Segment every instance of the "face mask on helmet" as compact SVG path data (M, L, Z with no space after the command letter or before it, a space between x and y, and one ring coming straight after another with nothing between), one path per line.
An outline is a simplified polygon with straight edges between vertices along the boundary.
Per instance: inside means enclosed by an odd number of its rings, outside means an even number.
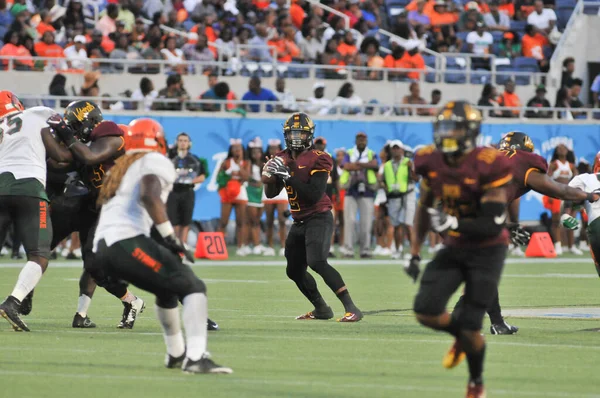
M310 135L309 132L301 130L291 130L285 134L286 138L286 144L290 149L295 150L300 150L307 149L310 145L311 140L309 138Z
M468 124L474 124L466 128L465 127L465 122L459 122L448 120L444 120L442 121L437 121L434 126L434 139L437 149L445 154L452 155L459 154L474 148L476 145L475 141L477 134L473 134L474 130L478 132L478 127L476 122L466 122Z
M96 104L88 101L77 101L72 103L66 108L64 116L65 121L73 130L77 138L82 142L86 143L91 140L91 135L93 130L99 123L103 121L103 116L101 111Z
M528 152L534 152L534 146L533 142L529 136L524 133L518 132L509 132L506 136L501 139L498 146L500 150L522 150Z

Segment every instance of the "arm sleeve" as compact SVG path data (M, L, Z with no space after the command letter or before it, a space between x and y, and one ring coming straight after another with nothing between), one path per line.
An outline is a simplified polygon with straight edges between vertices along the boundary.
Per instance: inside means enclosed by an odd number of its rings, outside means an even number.
M460 219L456 231L477 239L483 239L495 237L501 233L504 227L506 216L505 210L506 208L505 204L497 202L486 202L481 204L479 212L475 218L468 218Z
M294 188L300 196L305 197L307 202L309 202L311 205L317 203L322 198L326 191L328 175L328 173L322 172L318 172L312 175L308 183L304 183L295 177L291 177L287 180L286 184Z

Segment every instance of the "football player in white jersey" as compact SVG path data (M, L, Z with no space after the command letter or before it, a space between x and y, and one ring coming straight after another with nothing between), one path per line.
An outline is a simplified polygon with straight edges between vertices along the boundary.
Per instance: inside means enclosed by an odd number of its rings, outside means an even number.
M165 203L177 176L172 162L165 156L166 144L162 136L158 137L156 131L144 129L136 132L130 131L126 137L126 147L129 151L117 160L101 187L98 202L102 207L93 243L93 250L96 254L96 259L109 275L131 283L154 294L156 298L156 313L162 327L167 350L165 364L167 368L180 368L187 373L232 373L232 369L214 364L207 351L207 305L206 286L181 259L180 255L185 255L190 261L194 260L193 256L182 242L175 235L173 226L168 219ZM185 342L181 329L178 301L183 303L183 323L186 333ZM150 237L153 224L162 238L160 244Z
M46 122L49 117L56 113L52 109L44 107L34 107L26 110L16 96L8 91L0 91L0 229L8 228L11 223L15 224L17 234L23 243L27 256L27 262L20 273L13 291L0 306L0 315L8 321L15 331L30 331L19 315L21 302L37 284L48 265L52 235L51 221L48 212L48 199L45 192L46 178L46 159L51 158L59 162L67 161L58 143L52 134Z

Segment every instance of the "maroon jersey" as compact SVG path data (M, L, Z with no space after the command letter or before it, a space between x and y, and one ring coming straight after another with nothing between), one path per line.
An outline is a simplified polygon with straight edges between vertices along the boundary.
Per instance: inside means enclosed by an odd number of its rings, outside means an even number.
M548 166L546 160L537 154L520 150L500 150L499 152L505 156L509 161L513 176L513 180L507 187L507 199L509 203L527 193L531 189L527 184L527 180L531 172L539 172L545 174L547 173Z
M506 185L512 181L512 172L509 160L494 148L478 147L469 153L458 167L449 166L444 159L444 155L432 146L428 146L417 152L414 161L415 172L422 176L421 189L432 191L434 201L442 201L444 212L459 218L476 218L480 205L480 200L487 190ZM477 240L454 231L449 231L444 240L444 244L450 246L477 247L501 244L508 244L508 232L505 228L502 233L495 237L482 240Z
M314 150L308 150L301 153L296 159L292 159L290 152L284 149L275 156L281 157L290 169L292 176L298 178L300 182L309 183L311 176L317 173L330 173L333 165L333 160L329 154L325 152ZM302 221L317 213L323 213L332 209L332 203L329 197L324 192L322 197L314 204L308 202L303 198L290 186L286 185L286 187L292 218L296 221Z
M121 137L123 143L117 152L114 157L98 165L88 166L84 166L82 177L89 187L94 189L99 190L102 185L104 177L107 172L113 166L116 159L124 154L124 134L120 127L115 123L111 121L103 121L94 128L91 134L91 141L92 143L98 139L112 136Z

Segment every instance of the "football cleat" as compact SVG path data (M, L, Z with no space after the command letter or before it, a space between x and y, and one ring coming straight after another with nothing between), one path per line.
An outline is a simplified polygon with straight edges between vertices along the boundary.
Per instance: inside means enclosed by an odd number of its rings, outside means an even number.
M467 389L466 398L486 398L485 387L481 384L477 384L470 382L468 385Z
M25 322L22 321L19 316L19 311L21 304L19 300L12 296L9 296L0 306L0 315L7 320L15 331L25 331L29 332L30 330Z
M210 319L207 319L207 330L210 331L218 331L219 329L219 325L215 322Z
M466 355L457 339L454 343L450 349L445 355L442 362L444 368L451 369L459 365L466 357Z
M493 335L509 335L517 333L519 329L518 327L510 325L505 321L503 319L502 323L492 324L490 327L490 333Z
M34 290L32 290L22 301L20 306L19 313L22 315L26 316L30 314L32 310L32 300L34 292Z
M123 329L133 329L134 324L137 318L137 316L143 312L145 308L145 304L143 300L137 297L131 304L123 302L124 308L122 319L116 328Z
M74 328L95 328L96 324L92 322L90 318L87 316L83 317L78 313L76 313L73 319L72 326Z
M193 374L230 374L234 371L230 368L218 365L211 359L206 352L199 360L195 361L188 358L185 358L182 369L184 373Z
M334 314L330 307L326 307L326 309L318 311L316 309L305 314L296 317L295 319L298 320L327 320L333 318Z
M347 323L360 321L363 317L363 315L360 311L360 310L356 309L355 312L346 312L344 316L341 318L337 319L337 322Z
M171 356L170 354L166 354L165 360L165 364L166 368L171 369L177 369L175 368L181 369L186 356L186 355L185 351L181 356L177 357Z

